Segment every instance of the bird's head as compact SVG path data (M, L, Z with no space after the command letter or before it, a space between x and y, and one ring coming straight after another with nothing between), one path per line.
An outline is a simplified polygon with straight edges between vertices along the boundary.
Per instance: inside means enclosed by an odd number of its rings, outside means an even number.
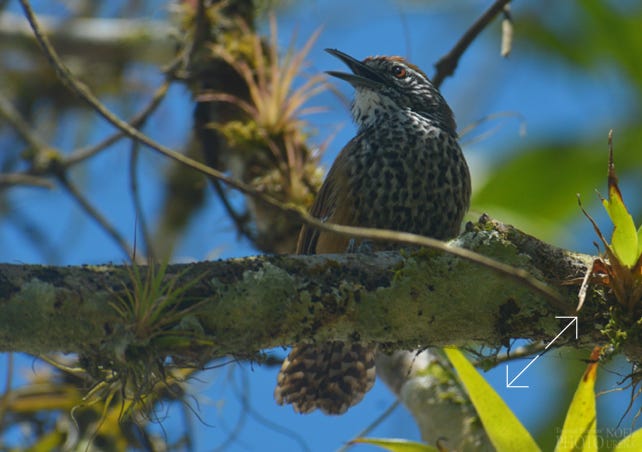
M352 73L328 71L329 75L342 79L350 83L356 90L352 111L355 121L361 127L366 127L382 120L395 111L410 111L423 117L434 123L434 125L454 134L456 127L452 112L445 100L423 71L403 58L395 56L383 56L369 57L360 61L336 49L325 49L328 53L340 59L348 66Z

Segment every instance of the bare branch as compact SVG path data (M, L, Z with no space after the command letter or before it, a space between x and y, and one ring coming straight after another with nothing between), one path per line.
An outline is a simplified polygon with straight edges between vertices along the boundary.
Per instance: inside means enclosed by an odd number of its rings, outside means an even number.
M87 215L95 221L118 245L126 256L131 259L133 258L133 253L128 243L116 229L91 203L82 192L77 189L68 179L66 174L61 173L58 179L62 185L70 195Z
M11 186L15 186L19 185L24 186L31 186L51 189L55 186L53 183L45 178L23 173L0 173L0 188L5 188Z
M489 9L482 14L464 34L451 50L435 64L436 72L432 77L432 81L435 86L439 87L445 78L453 74L458 64L460 58L474 40L481 32L497 15L503 11L505 7L511 0L496 0Z
M34 151L47 148L48 146L32 129L31 127L24 119L7 98L0 94L0 117L9 123L13 128L28 145L32 147Z
M90 158L115 143L119 140L127 136L125 132L120 130L96 144L82 149L78 149L64 159L62 165L66 167L72 166L82 162ZM151 115L160 105L164 99L169 89L170 83L166 80L163 84L158 87L148 104L137 114L129 121L132 127L140 128Z

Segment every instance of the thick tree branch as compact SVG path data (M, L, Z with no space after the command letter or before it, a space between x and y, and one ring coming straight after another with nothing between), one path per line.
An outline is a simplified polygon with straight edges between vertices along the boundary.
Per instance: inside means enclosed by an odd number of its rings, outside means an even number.
M420 352L414 351L397 351L391 354L378 353L376 359L377 375L406 407L415 419L423 440L428 444L434 444L437 438L441 438L448 450L493 450L493 449L473 406L459 380L455 376L454 370L440 349L427 349ZM453 378L443 378L448 374Z
M186 288L179 300L180 307L198 303L197 308L167 328L174 332L197 332L201 343L206 342L210 357L229 355L245 356L265 348L288 345L298 341L336 339L370 341L382 344L384 349L414 349L421 346L470 343L474 341L491 346L509 343L510 338L551 339L560 328L555 316L572 313L577 302L577 286L558 286L568 308L563 313L549 298L526 286L479 265L447 254L423 250L379 253L375 255L266 256L169 266L165 281L175 280L174 287ZM0 264L0 350L38 354L55 351L115 355L142 340L131 333L132 327L112 306L134 292L131 269L121 266L52 267ZM511 227L490 222L472 227L453 242L458 246L466 247L510 265L521 267L540 280L554 286L567 279L581 277L592 258L552 247ZM600 316L595 312L600 292L592 292L580 316L581 342L596 343L604 340L599 333ZM154 346L159 357L176 354L176 350Z

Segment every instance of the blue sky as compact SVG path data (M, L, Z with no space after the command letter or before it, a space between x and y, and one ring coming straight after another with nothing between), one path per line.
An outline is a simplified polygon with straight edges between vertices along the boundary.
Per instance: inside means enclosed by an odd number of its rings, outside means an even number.
M544 134L550 137L572 136L579 132L595 132L605 137L610 124L616 124L633 100L617 75L603 70L580 77L555 61L545 61L526 43L517 39L510 59L500 59L497 22L478 39L464 56L454 77L446 80L441 90L455 112L460 129L484 116L504 111L520 115L528 133L520 134L520 119L505 119L500 129L488 138L465 147L476 187L483 183L487 169ZM296 431L306 448L315 451L335 450L385 411L395 401L380 381L362 403L338 419L316 414L308 416L295 415L289 407L277 407L272 398L277 369L244 363L203 372L191 387L197 412L204 422L191 418L198 450L211 450L225 442L239 421L243 423L237 441L226 450L302 450L302 444L283 430ZM404 55L431 75L434 63L450 48L488 3L479 1L439 2L423 7L418 2L366 1L304 1L277 13L280 40L284 47L295 32L301 45L315 28L324 27L321 35L310 54L309 74L344 68L339 61L322 51L327 47L338 48L359 58L374 54ZM47 254L29 244L22 233L8 221L0 222L0 261L12 263L75 264L125 261L118 247L58 189L52 192L30 189L15 189L11 194L12 208L35 223L45 220L54 252ZM117 145L72 176L83 183L90 197L128 239L133 237L135 223L127 179L128 144ZM527 390L506 390L503 366L484 374L531 431L543 426L560 396L562 376L555 378L565 356L555 352L543 357L524 377L523 383L532 386ZM208 206L195 217L176 251L176 260L237 257L257 254L246 242L238 241L232 225L210 194ZM144 132L172 148L181 149L190 133L192 102L188 91L177 84ZM355 130L343 102L328 92L315 98L312 103L328 107L328 111L308 117L319 143L336 133L322 161L327 167ZM144 204L150 221L156 218L162 198L158 185L167 163L155 154L143 152L139 168ZM125 117L144 104L162 78L151 67L133 67L126 76L140 87L126 105L105 99L112 108ZM403 408L399 408L371 435L418 439L417 428ZM71 128L77 126L78 117L70 116L52 143L65 150L77 145ZM600 401L611 420L621 414L627 399L622 393L603 397ZM172 406L162 424L169 437L184 425L180 407ZM87 119L92 122L90 143L112 132L98 119ZM592 253L591 240L571 241L561 244ZM331 82L349 99L352 95L349 85L338 80ZM512 14L518 18L530 5L516 1ZM33 360L23 356L21 375L28 373ZM600 380L602 388L612 387L615 375ZM577 222L580 236L590 233L590 228ZM604 125L604 131L593 131L596 118ZM165 16L162 9L150 14L157 20ZM251 403L249 411L240 401L244 395ZM612 363L609 368L623 370L623 363ZM44 11L42 2L34 2L37 12ZM49 14L59 11L48 5ZM603 89L593 89L597 82Z

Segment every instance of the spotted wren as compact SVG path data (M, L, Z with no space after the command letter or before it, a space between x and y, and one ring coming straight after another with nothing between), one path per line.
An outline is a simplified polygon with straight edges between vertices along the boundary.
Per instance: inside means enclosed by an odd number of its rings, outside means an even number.
M346 81L355 88L355 96L351 111L359 131L341 151L330 169L311 209L311 214L325 222L345 225L389 229L418 234L444 240L456 236L469 205L471 186L469 170L459 145L453 113L439 91L419 68L398 56L376 56L360 61L338 50L326 49L328 53L342 60L350 68L351 73L330 71L330 75ZM355 342L336 341L327 343L299 343L294 346L278 374L275 398L279 404L290 403L296 412L305 413L318 409L327 414L340 414L361 400L374 383L376 344ZM348 248L351 239L304 225L299 236L297 252L303 254L341 253ZM394 243L373 243L373 251L398 248Z

